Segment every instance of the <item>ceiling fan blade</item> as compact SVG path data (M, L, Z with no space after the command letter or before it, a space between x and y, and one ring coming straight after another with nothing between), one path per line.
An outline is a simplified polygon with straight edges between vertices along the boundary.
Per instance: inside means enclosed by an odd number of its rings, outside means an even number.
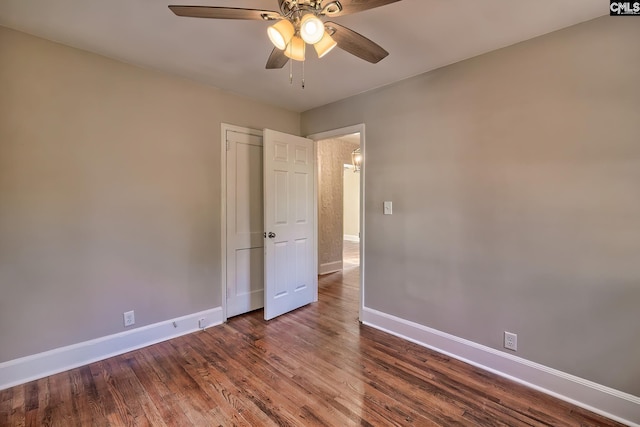
M277 12L269 10L263 10L239 8L218 7L198 6L168 5L169 9L178 16L187 17L223 19L258 20L272 20L281 19L281 15Z
M276 48L274 48L271 53L269 57L266 65L266 69L279 69L283 68L285 64L289 61L289 57L285 56L284 51Z
M342 7L342 10L338 12L330 14L331 17L338 16L342 16L367 10L383 6L389 4L394 3L401 0L339 0Z
M377 44L358 33L334 22L326 22L325 25L331 35L336 42L338 47L354 55L371 63L377 63L389 54L387 51Z

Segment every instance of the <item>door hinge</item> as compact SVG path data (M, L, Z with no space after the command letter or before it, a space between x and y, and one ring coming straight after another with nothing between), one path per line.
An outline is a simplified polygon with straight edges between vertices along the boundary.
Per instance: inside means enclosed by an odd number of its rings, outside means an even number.
M229 151L230 149L230 143L227 139L226 144L226 150Z

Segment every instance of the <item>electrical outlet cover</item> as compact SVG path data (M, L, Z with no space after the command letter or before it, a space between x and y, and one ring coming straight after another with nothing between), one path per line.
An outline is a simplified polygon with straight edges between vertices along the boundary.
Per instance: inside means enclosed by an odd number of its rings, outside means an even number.
M126 327L131 326L135 324L135 316L134 311L128 311L123 314L124 322L124 326Z
M505 331L504 334L504 348L514 351L517 351L517 334Z

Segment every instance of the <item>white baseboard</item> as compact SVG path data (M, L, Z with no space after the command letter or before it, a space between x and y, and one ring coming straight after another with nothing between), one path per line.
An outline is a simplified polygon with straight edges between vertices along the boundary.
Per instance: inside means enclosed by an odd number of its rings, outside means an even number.
M343 262L341 259L340 261L330 262L331 263L320 264L318 272L319 275L323 275L343 270Z
M488 347L409 321L365 307L363 311L362 320L365 324L434 350L551 395L555 397L633 427L640 427L640 398L536 363L492 348Z
M223 323L222 318L222 307L207 310L99 338L0 363L0 390L11 387L58 373L141 348L200 330L199 319L206 318L206 327L216 326Z
M349 235L345 234L344 236L343 234L343 240L353 242L359 242L360 240L359 236L357 235Z

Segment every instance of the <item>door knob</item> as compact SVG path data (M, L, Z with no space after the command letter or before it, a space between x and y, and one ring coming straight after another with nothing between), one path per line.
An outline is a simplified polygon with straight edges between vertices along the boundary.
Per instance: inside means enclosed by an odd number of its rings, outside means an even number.
M268 235L269 238L275 238L276 236L277 235L273 232L269 232Z

